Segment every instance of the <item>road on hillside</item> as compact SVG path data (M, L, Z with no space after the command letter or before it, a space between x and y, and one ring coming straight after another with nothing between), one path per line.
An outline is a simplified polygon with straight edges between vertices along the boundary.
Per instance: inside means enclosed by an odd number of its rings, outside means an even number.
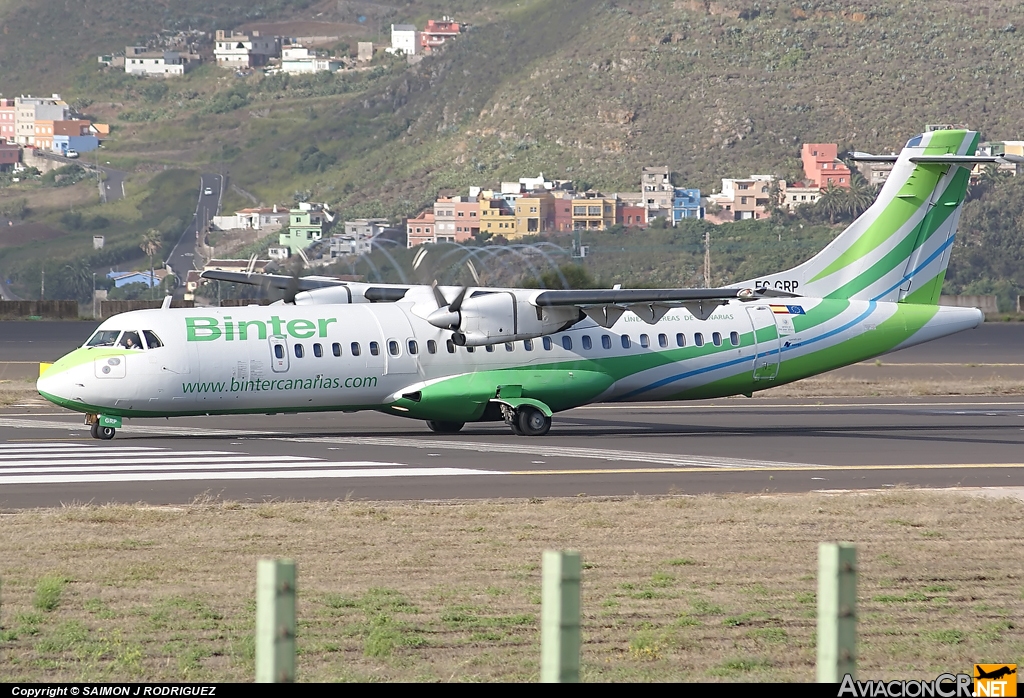
M197 206L192 220L165 261L165 266L171 270L178 280L174 295L177 299L183 296L188 271L195 269L195 251L199 236L211 219L219 213L224 187L224 176L220 174L202 174L200 178Z
M125 197L124 181L128 173L114 169L106 165L99 165L97 160L100 156L98 152L94 152L79 158L67 158L58 154L36 151L35 157L44 158L66 164L78 164L88 169L99 170L105 175L99 183L99 191L102 202L107 203L116 201Z

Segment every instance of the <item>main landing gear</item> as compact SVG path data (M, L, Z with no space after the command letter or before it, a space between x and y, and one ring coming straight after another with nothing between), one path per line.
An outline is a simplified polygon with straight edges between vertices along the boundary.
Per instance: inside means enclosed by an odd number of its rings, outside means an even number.
M551 425L551 418L547 416L539 409L531 405L522 405L514 409L502 404L502 411L505 421L510 427L514 434L521 436L543 436L549 432Z

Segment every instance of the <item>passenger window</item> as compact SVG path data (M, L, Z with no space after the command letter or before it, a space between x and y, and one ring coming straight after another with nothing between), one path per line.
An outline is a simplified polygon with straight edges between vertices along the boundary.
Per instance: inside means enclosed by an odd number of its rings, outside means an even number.
M125 331L122 336L119 345L125 348L132 349L142 349L141 340L138 333L134 331Z
M552 342L550 337L546 336L542 338L542 345L545 350L552 350Z
M489 345L485 345L487 346L485 348L487 352L492 353L493 353L495 349L493 344Z
M684 333L676 333L676 343L678 347L683 347L686 345Z
M640 334L640 344L642 348L649 348L650 344L649 336L645 334Z
M712 336L713 344L716 346L722 346L722 336L720 332L713 332Z
M591 339L589 335L584 335L582 338L582 346L584 350L590 350L592 347L592 343Z
M323 355L323 350L322 345L318 343L313 343L313 353L316 358L321 358Z
M602 345L603 349L607 350L611 349L611 339L609 335L602 335Z
M359 356L361 352L361 348L359 342L352 342L350 348L353 356Z
M739 340L739 336L738 332L734 331L730 333L730 341L733 346L738 346L740 342Z
M623 349L629 349L631 345L630 339L628 335L621 335L621 344Z
M437 345L435 340L428 340L427 345L427 349L429 354L436 354L437 350Z
M400 347L399 343L395 340L388 340L388 346L389 354L393 356L398 356L400 352Z
M284 350L283 346L279 344L274 344L274 354L277 359L284 359Z
M506 342L505 344L505 348L507 352L512 352L514 349L514 344L511 342Z
M294 351L296 358L303 358L304 352L303 345L297 343L294 346Z
M333 343L332 346L333 355L336 357L340 357L342 354L342 349L340 343Z
M668 338L666 334L659 334L658 339L659 337L659 346L663 348L668 348Z
M446 342L446 346L448 353L454 354L455 352L455 347L454 343L452 339L448 339Z
M114 346L121 331L106 330L102 330L96 332L89 340L86 345L89 347L110 347Z
M562 343L564 350L572 350L572 342L571 337L567 336L562 336Z
M380 355L380 350L379 343L375 341L370 341L369 346L371 355L376 356Z
M153 349L164 346L161 341L153 331L148 330L144 330L143 333L144 336L149 349Z
M524 349L527 351L533 351L534 347L534 344L532 339L528 339L524 340Z
M703 346L704 342L703 338L702 333L696 333L694 336L694 342L695 346L699 347Z
M414 355L418 354L418 343L414 340L409 339L408 342L408 351L410 355Z

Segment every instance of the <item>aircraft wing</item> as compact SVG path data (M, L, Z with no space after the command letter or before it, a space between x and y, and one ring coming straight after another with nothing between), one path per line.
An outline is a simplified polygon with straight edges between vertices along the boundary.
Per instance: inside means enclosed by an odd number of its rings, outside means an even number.
M276 288L284 290L293 289L304 291L334 286L345 286L346 282L328 278L312 276L306 277L296 277L285 275L208 270L200 274L201 278L256 286Z

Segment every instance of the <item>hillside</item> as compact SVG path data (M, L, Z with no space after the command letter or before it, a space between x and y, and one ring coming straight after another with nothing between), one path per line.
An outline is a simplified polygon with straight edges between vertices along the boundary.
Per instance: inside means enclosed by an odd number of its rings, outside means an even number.
M58 91L116 128L104 156L126 169L149 170L155 165L228 172L232 182L265 202L293 200L295 196L328 201L344 215L412 215L433 198L439 188L486 184L541 172L615 192L636 189L641 165L668 164L681 184L712 190L722 177L766 173L792 178L799 173L799 144L805 141L829 141L863 150L895 150L926 123L965 123L992 140L1022 138L1024 101L1017 87L1024 57L1018 3L1007 0L904 2L787 2L742 0L654 2L597 0L494 2L266 2L258 11L237 2L184 0L158 12L124 3L86 0L66 10L58 0L0 1L0 21L7 31L0 45L0 93ZM391 22L418 21L443 13L470 19L474 27L444 51L414 66L378 58L370 70L312 77L238 78L210 65L163 87L96 68L94 55L166 30L239 26L251 22L311 20L347 23L365 16L363 33L378 37ZM37 23L48 20L62 38L55 45L41 42ZM226 209L248 203L235 193L224 200ZM1003 267L997 280L1020 287Z

